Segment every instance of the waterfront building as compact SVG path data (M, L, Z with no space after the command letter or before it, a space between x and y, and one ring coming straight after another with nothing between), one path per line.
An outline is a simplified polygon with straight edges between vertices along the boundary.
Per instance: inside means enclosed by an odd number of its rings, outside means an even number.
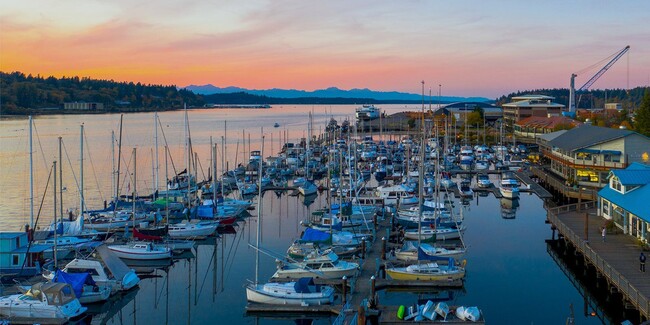
M623 169L635 162L646 162L650 149L650 138L630 130L599 127L585 124L570 130L563 130L537 136L541 154L550 160L550 171L567 181L567 185L576 185L582 187L600 188L607 184L607 178L611 169Z
M606 186L598 192L598 198L599 214L606 219L612 220L617 227L623 230L623 232L637 238L647 244L648 242L648 232L650 232L650 211L646 205L646 201L650 196L650 166L635 162L629 165L626 169L618 169L612 170L609 174L609 181L608 186Z
M514 124L514 131L519 141L523 138L534 139L539 135L546 134L557 131L561 129L570 129L582 124L581 122L564 116L552 116L548 117L544 116L530 116L519 121Z
M439 108L434 112L434 116L448 116L453 115L456 121L457 126L460 126L464 123L466 115L473 112L477 108L483 109L483 115L487 123L490 124L502 118L503 114L503 110L501 108L487 102L457 102L455 103L448 104Z
M102 103L90 102L68 102L64 103L64 109L67 110L104 110L104 104Z
M49 245L38 245L34 244L30 245L27 232L0 232L0 279L4 276L32 276L38 274L41 270L41 263L44 259L43 252L53 246Z
M503 111L503 118L506 126L513 128L514 124L525 118L532 116L541 116L545 117L552 116L561 116L562 111L564 111L565 106L561 104L553 102L554 97L541 95L525 95L521 96L512 97L512 102L508 103L502 105Z

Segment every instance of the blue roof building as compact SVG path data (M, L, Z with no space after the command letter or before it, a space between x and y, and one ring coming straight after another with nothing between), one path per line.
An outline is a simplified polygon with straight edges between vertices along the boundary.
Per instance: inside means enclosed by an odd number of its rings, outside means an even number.
M599 210L600 214L605 218L613 221L616 226L623 230L624 233L629 234L647 243L648 243L648 232L650 232L650 209L647 208L647 201L650 197L650 166L635 162L631 164L625 169L612 170L609 175L609 184L598 192Z

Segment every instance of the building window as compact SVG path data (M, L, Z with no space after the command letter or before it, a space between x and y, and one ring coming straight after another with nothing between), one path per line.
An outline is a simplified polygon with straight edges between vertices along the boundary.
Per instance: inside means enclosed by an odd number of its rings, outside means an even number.
M613 210L612 219L616 225L617 224L620 228L624 229L626 227L624 215L625 213L621 207L615 207Z
M577 179L578 181L589 182L598 182L599 178L598 172L593 171L589 170L577 170L576 175L577 175Z
M605 200L602 200L602 210L603 214L609 215L610 214L609 207L609 201Z
M612 177L611 184L611 188L621 193L623 193L623 189L622 185L619 180L618 177Z
M18 266L19 264L19 255L15 254L13 254L12 257L12 266Z

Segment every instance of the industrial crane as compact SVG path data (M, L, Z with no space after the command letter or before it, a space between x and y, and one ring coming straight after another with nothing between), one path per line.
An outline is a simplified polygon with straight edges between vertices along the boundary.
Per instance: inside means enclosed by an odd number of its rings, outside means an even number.
M612 55L613 57L610 61L593 76L583 85L576 91L586 90L597 81L600 77L630 49L629 45L624 48L616 53ZM569 106L569 111L564 113L564 115L569 117L574 118L576 113L575 91L575 77L578 75L574 72L571 76L570 83Z

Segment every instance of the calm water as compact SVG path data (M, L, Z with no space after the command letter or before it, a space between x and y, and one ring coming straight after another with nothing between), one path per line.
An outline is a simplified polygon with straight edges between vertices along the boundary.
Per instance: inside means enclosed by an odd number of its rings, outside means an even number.
M544 223L546 213L541 200L533 195L522 195L511 219L502 218L502 202L492 196L475 198L463 208L467 230L464 237L469 246L466 283L462 290L422 291L418 292L380 291L380 303L409 305L420 299L445 299L456 305L475 305L480 307L490 324L563 324L570 312L569 305L573 303L577 325L608 323L607 318L587 317L581 313L584 298L547 251L546 239L551 237L550 227ZM244 284L255 277L255 251L247 245L254 242L258 211L251 211L252 216L240 223L233 233L201 243L192 254L170 266L145 274L139 290L114 303L94 307L93 323L124 324L186 324L293 323L295 318L261 318L246 316L244 308L246 302ZM211 135L221 148L221 136L226 138L226 158L230 166L249 158L245 151L260 150L262 127L265 137L265 157L278 151L285 136L292 143L307 135L308 113L313 112L314 135L323 129L332 116L339 120L353 118L354 106L291 106L260 110L194 110L189 112L192 141L205 174L210 164L209 145ZM41 202L52 161L58 159L58 137L62 135L64 144L64 208L79 206L77 183L79 164L79 124L85 124L85 150L84 160L86 197L91 208L110 198L111 188L111 130L118 131L119 115L41 116L35 120L34 155L36 207ZM4 196L0 204L0 231L16 231L29 221L28 131L26 119L0 120L0 189ZM313 210L326 206L324 196L306 204L302 198L268 192L263 196L262 247L282 254L303 229L298 222L307 218ZM131 153L133 147L137 147L138 188L148 195L153 183L154 138L152 113L124 115L122 167L132 172ZM184 169L183 112L160 113L160 121L177 170ZM267 280L275 271L275 262L262 254L260 258L260 280ZM51 188L45 196L42 218L50 221L53 215ZM165 159L160 149L160 175L164 174ZM386 106L388 113L404 110L403 106ZM333 318L317 318L316 323L328 324ZM161 131L158 143L165 143ZM621 316L605 315L618 320ZM281 128L272 128L277 121ZM251 145L248 149L249 133Z

